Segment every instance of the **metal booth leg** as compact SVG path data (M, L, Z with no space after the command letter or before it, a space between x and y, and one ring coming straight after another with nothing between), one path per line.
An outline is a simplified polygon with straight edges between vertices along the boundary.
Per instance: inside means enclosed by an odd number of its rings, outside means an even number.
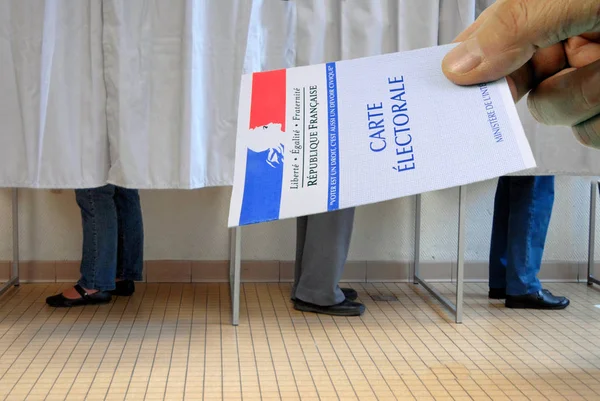
M0 287L0 295L4 294L10 288L13 286L19 286L19 258L20 260L19 251L19 226L18 189L13 187L12 192L12 227L13 257L11 269L11 274L9 280L5 284Z
M456 295L455 304L436 290L420 276L419 265L420 261L421 195L417 195L416 200L415 235L415 242L414 283L422 285L426 290L451 311L455 318L455 323L462 323L463 317L464 267L465 217L466 195L466 186L460 186L459 191L458 220L457 268Z
M239 323L240 297L241 266L241 227L237 227L230 229L230 287L232 311L232 325L237 326Z
M600 280L594 277L595 251L595 242L596 220L596 208L598 196L598 192L600 189L598 182L594 180L591 184L590 195L590 209L589 226L588 249L588 260L587 283L590 286L594 284L600 285Z
M421 217L422 195L418 194L415 198L415 227L414 250L414 259L412 277L413 275L413 284L419 284L418 279L420 276L420 251L421 229Z

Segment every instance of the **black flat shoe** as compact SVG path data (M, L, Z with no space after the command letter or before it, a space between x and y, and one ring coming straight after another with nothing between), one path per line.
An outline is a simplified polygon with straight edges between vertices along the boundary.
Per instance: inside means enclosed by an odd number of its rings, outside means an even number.
M296 299L294 302L294 308L299 311L306 312L317 313L335 316L359 316L363 314L365 310L364 304L347 300L335 305L329 306L321 306L312 304Z
M499 289L495 288L490 288L489 291L488 295L489 299L495 299L499 300L506 299L506 290L503 288Z
M358 292L351 288L341 288L341 290L344 294L346 298L346 300L353 301L355 301L358 297Z
M81 296L81 298L73 299L66 298L62 293L47 298L46 302L49 306L58 308L61 307L69 307L100 304L105 304L111 302L111 294L107 291L99 291L89 295L80 285L75 285L74 288Z
M554 296L549 290L541 290L536 293L532 294L517 296L513 296L507 295L505 305L507 308L524 309L553 310L565 309L570 303L570 302L567 298Z
M116 286L114 290L110 291L112 295L116 296L120 296L127 297L132 295L135 291L135 284L133 280L120 280L122 281L117 281L115 284Z

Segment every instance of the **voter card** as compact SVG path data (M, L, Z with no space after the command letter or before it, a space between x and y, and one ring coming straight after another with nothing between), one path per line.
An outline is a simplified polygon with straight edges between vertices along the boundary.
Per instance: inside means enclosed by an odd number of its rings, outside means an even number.
M454 45L447 45L398 53L244 75L241 80L233 187L228 226L239 226L339 210L482 181L536 167L535 162L524 132L506 80L465 87L454 85L442 74L441 60Z

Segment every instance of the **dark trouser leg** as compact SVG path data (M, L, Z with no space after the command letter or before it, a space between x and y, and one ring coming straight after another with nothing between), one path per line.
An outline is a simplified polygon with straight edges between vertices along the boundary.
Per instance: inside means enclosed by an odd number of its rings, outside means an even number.
M297 219L297 240L295 274L295 281L292 293L292 298L316 305L327 306L338 304L344 301L345 297L338 285L342 275L347 258L352 233L354 217L354 209L345 209L338 211L304 217Z
M537 293L542 287L537 276L541 267L546 238L551 217L554 199L554 176L540 176L538 177L511 177L510 194L510 214L508 222L508 235L506 281L506 287L507 295L521 295Z
M116 277L120 279L136 281L142 280L143 265L144 237L142 212L138 190L127 189L116 187L115 192L115 200L118 223L118 239L117 268Z
M510 177L500 177L498 181L495 197L494 205L492 231L489 259L489 286L491 290L506 290L506 285L507 246L508 238L508 225L510 209L509 194L510 196Z

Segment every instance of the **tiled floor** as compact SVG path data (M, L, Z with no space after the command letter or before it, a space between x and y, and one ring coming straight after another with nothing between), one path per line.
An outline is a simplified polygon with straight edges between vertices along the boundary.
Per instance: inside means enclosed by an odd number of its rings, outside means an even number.
M513 399L600 400L600 308L600 289L580 284L554 284L547 287L572 298L572 305L564 312L539 312L506 310L499 301L487 301L484 284L466 284L466 317L463 325L453 325L441 307L419 288L411 285L386 283L354 285L368 309L363 318L336 318L298 313L290 307L287 284L244 284L240 327L230 326L229 293L227 284L143 284L132 298L120 298L108 306L55 310L45 307L44 298L58 291L61 285L24 285L0 298L0 400L126 400L149 399L306 400ZM370 295L395 294L397 302L374 302ZM447 292L451 285L440 285Z

